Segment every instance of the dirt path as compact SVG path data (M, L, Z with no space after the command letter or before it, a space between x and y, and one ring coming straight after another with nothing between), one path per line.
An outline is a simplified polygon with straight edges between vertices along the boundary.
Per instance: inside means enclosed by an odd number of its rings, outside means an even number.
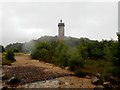
M21 56L16 56L15 58L16 60L13 64L12 62L12 66L33 66L42 67L49 71L54 72L61 72L69 74L73 74L73 73L67 70L61 68L49 63L44 63L46 62L36 60L32 60L29 55L23 55Z
M18 87L29 88L59 88L57 87L64 88L92 88L96 87L92 84L91 83L91 79L83 78L79 78L75 76L64 76L66 77L62 77L51 80L41 81L31 83L23 85L24 86L20 86ZM69 74L74 74L68 70L64 69L63 69L52 64L43 62L42 61L34 60L30 60L32 59L28 56L30 55L19 55L21 56L17 56L14 58L17 60L13 63L12 64L13 68L15 66L34 66L41 67L45 68L46 71L55 72L57 72Z

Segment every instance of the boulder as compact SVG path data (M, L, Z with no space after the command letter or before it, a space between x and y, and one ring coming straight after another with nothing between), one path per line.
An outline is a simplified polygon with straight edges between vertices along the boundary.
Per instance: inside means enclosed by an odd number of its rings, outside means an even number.
M106 88L111 88L111 83L109 82L103 82L103 86Z
M91 83L95 85L101 84L100 83L100 79L96 77L93 77Z
M66 70L69 70L69 67L65 67Z
M86 79L90 79L93 78L89 75L86 75L85 77Z
M114 84L116 84L120 83L120 78L113 76L109 76L108 78L110 79L108 80Z

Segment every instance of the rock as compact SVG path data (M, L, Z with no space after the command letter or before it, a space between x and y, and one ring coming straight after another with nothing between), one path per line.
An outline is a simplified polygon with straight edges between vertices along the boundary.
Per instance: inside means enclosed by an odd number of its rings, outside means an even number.
M11 77L7 82L7 84L13 84L14 85L19 83L21 81L19 79L15 77Z
M49 71L50 70L46 69L44 71L45 73Z
M74 85L74 83L70 83L70 85Z
M112 76L108 76L110 82L115 83L113 84L117 84L120 83L120 79L118 77Z
M93 77L91 83L95 85L98 85L100 83L100 79L96 77Z
M69 70L69 67L65 67L66 70Z
M111 88L111 83L109 82L103 82L103 86L106 88Z
M66 83L62 81L59 81L59 85L62 85Z
M100 76L100 73L97 73L96 76L98 78L100 78L101 74Z
M92 77L88 75L86 75L85 78L87 79L91 79Z

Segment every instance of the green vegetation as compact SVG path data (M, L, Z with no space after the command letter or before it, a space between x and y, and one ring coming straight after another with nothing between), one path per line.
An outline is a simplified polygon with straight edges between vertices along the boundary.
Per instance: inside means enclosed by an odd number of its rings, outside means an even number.
M107 74L108 73L115 73L119 69L116 69L115 65L118 64L120 60L118 60L117 56L119 56L118 53L118 43L117 41L109 40L110 41L104 40L100 41L90 40L86 38L77 39L73 39L72 38L62 41L53 40L51 41L36 41L33 45L31 54L32 58L41 60L47 62L54 63L55 65L64 66L68 66L70 70L74 71L76 75L80 76L79 73L84 76L86 73L89 74L93 74L93 75L98 72L102 74L103 76ZM71 40L72 40L71 43L70 40ZM73 41L74 41L73 44L72 41Z
M9 51L6 52L8 53L3 53L2 56L2 65L11 65L11 63L15 61L14 55L13 51L9 50Z
M10 60L8 60L4 58L6 57L2 56L2 65L12 65L10 64L14 61Z
M33 59L37 59L46 61L50 59L50 51L51 47L49 43L45 42L37 42L33 48L32 53L31 55Z
M99 73L104 74L111 72L112 64L112 62L108 61L103 60L105 59L101 60L103 59L99 60L93 60L89 59L85 61L84 69L83 67L81 70L90 74L94 75L99 72Z
M113 63L113 74L114 74L120 77L120 34L119 33L117 34L118 38L118 43L114 46L115 48L114 47L113 57L113 61L112 59Z
M90 74L94 74L98 72L100 72L103 76L108 73L111 73L120 76L119 74L120 70L120 36L118 33L118 41L110 40L105 40L99 41L95 40L91 40L87 38L80 38L80 39L69 37L65 37L65 40L63 41L57 41L57 37L46 36L42 37L37 40L29 41L31 42L22 43L18 43L7 45L5 48L5 50L12 50L17 53L20 52L25 52L23 53L30 52L31 52L31 57L34 59L38 59L38 60L47 62L52 63L56 65L63 66L63 67L68 66L70 70L74 71L79 77L79 73L85 75L86 73Z
M71 51L69 60L68 61L68 65L70 69L70 70L74 71L80 68L83 68L85 62L83 58L81 56L77 50L73 51L75 52Z
M14 56L15 56L13 51L12 50L8 50L5 56L5 59L10 60L15 60Z
M66 66L67 65L67 61L69 60L68 48L63 42L55 41L50 43L48 42L36 42L33 48L32 47L32 51L31 55L33 59L37 59L42 60L46 62L51 62L58 65L62 66Z

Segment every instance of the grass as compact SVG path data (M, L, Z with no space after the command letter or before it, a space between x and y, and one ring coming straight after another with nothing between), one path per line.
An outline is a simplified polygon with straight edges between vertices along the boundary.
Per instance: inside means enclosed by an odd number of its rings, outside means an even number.
M88 59L90 60L86 60L83 68L77 68L74 72L75 75L79 77L85 77L86 75L95 76L96 76L97 73L100 73L100 81L101 85L105 80L106 82L106 76L110 74L111 73L113 68L112 63L112 62L104 60L92 60Z
M15 53L14 52L15 56L19 56L26 55L26 54L31 55L29 53L25 53L19 52L20 53Z
M90 73L94 75L94 74L100 72L98 73L102 73L100 74L108 72L108 70L111 66L112 68L112 62L105 60L86 60L85 63L83 70L87 72L88 73Z
M86 60L85 63L84 68L80 68L80 71L83 72L87 73L91 75L94 75L99 72L101 74L101 78L102 76L104 79L104 77L107 73L111 72L112 64L112 62L104 60Z

